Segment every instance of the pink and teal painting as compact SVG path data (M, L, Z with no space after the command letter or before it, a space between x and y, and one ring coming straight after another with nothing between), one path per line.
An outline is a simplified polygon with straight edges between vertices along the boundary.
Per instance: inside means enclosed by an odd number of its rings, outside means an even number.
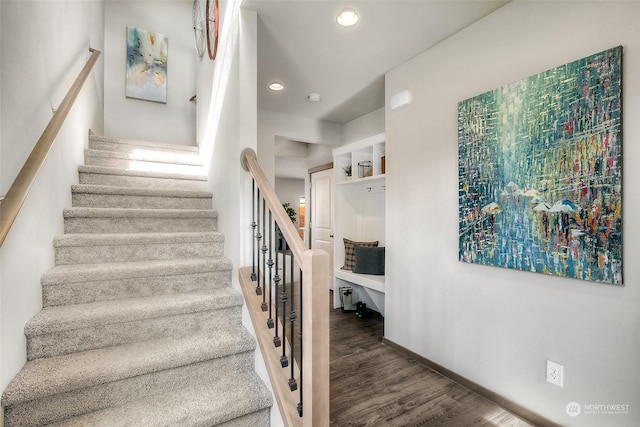
M163 103L167 103L167 70L168 48L168 38L164 35L133 27L127 27L127 37L126 84L125 89L126 97Z
M460 102L458 106L459 210L459 257L461 261L618 285L622 285L622 160L621 87L622 47L619 46L555 68Z

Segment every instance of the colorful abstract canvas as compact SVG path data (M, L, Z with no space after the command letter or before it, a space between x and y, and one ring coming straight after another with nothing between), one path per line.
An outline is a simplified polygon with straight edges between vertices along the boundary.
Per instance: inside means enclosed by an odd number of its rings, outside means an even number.
M167 74L168 40L164 35L133 27L127 27L127 49L126 72L126 97L163 103L167 103Z
M621 85L622 47L617 47L570 63L460 102L458 106L459 170L459 259L463 261L612 284L622 284L622 164Z

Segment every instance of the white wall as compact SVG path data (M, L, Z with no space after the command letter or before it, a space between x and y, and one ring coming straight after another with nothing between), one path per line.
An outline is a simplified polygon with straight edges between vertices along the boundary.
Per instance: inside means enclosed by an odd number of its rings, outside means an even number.
M351 121L343 125L343 136L342 140L346 143L358 141L366 138L375 135L385 132L385 109L383 107Z
M103 52L104 6L102 1L60 1L0 1L0 49L2 53L0 95L0 129L1 194L5 193L52 116L52 109L57 107L84 65L90 46ZM62 209L71 205L70 185L78 181L77 166L83 162L83 150L87 144L89 129L102 132L103 62L102 57L86 82L39 173L19 214L0 251L0 390L4 390L9 382L26 362L26 345L24 327L27 321L42 308L40 275L54 266L52 237L62 232Z
M384 132L385 124L384 107L342 125L334 123L299 117L268 110L258 110L258 155L259 161L266 175L273 182L274 177L289 178L308 178L308 169L333 162L333 149L346 143L355 141ZM276 141L280 141L280 147L288 141L295 145L300 142L309 143L307 156L303 158L297 156L287 157L279 155Z
M199 62L197 67L198 97L197 127L198 143L203 159L209 170L209 186L214 195L214 208L218 213L218 230L225 235L225 254L234 264L233 286L239 290L237 268L250 265L251 259L252 231L250 227L251 215L251 183L248 173L241 168L240 155L244 148L257 148L257 93L256 89L257 73L257 16L255 12L240 9L241 0L220 1L221 26L217 57L213 62L206 58ZM269 376L259 349L256 349L256 372L270 388ZM275 427L282 426L283 422L274 396L274 405L271 411L271 425ZM243 324L255 336L246 305L243 309Z
M389 169L386 180L387 279L385 337L555 422L571 426L640 426L640 268L636 260L640 258L640 223L634 219L640 207L640 120L640 2L537 2L515 1L386 75L386 99L407 88L413 95L412 106L394 113L386 106L387 158ZM458 262L457 103L469 97L621 44L623 48L624 132L624 288L608 285ZM628 415L582 414L575 418L567 416L566 407L568 403L630 405ZM565 384L563 389L545 382L545 362L548 358L565 365Z
M5 62L1 60L0 65L0 189L3 190L1 182L2 182L2 172L3 168L2 163L2 152L1 148L3 145L2 140L3 132L1 131L3 122L3 115L2 111L3 109L1 100L5 98L1 95L4 91L1 82L2 82L3 68L2 64ZM5 26L1 24L2 24L3 8L0 4L0 36L1 36L1 28ZM5 37L0 37L0 45L1 47L1 42ZM0 416L0 423L2 419ZM1 193L4 194L4 191ZM4 51L4 47L2 50Z
M276 174L275 165L275 143L277 136L290 140L310 143L309 150L309 156L306 160L307 169L316 166L332 161L332 149L342 144L342 125L338 124L299 117L273 111L260 109L258 113L258 160L267 178L273 185Z
M198 64L198 115L199 119L198 134L198 144L205 163L208 167L209 185L214 195L214 209L218 211L218 230L228 236L225 245L225 256L231 259L236 267L244 262L241 234L243 229L242 222L244 202L243 198L246 175L240 164L240 152L246 147L256 148L255 100L251 99L255 88L256 61L253 57L251 17L245 17L248 21L241 27L239 1L220 3L221 26L217 59L213 62L206 57ZM252 123L250 116L255 117Z
M196 65L199 60L195 52L192 25L192 1L172 0L129 1L111 0L105 3L106 20L105 37L105 132L108 136L147 140L176 144L195 145L196 141L195 131L196 105L188 100L196 93ZM132 26L168 36L167 104L125 98L126 36L126 26Z

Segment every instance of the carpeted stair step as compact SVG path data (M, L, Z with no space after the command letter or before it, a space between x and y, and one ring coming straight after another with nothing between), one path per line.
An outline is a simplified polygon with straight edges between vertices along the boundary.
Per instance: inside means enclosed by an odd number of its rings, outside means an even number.
M206 183L207 177L203 175L195 175L160 172L127 170L118 168L113 168L98 166L92 166L82 165L78 167L80 184L114 186L144 188L156 188L182 190L203 191L207 190Z
M64 209L64 235L54 238L56 266L42 276L44 308L25 325L28 361L1 396L5 426L211 426L241 427L269 425L272 395L254 371L255 340L242 326L242 296L232 288L232 263L224 257L224 236L217 232L217 213L212 210L212 198L197 147L120 139L90 135L84 165L78 167L79 184L72 186L72 208Z
M169 336L182 336L202 331L219 331L232 325L241 323L241 308L243 300L240 294L229 287L211 291L147 297L44 308L29 321L25 327L25 333L27 340L27 359L30 360L119 345L134 342Z
M224 235L217 232L200 232L166 233L157 233L67 234L55 237L53 241L56 265L108 263L131 261L165 260L191 258L222 257L224 249Z
M201 164L201 159L199 153L198 147L185 145L169 144L157 142L108 137L97 135L90 135L88 145L90 150L98 150L114 152L120 152L143 156L147 159L160 160L164 162L169 162L187 164Z
M215 384L228 374L232 379L240 373L253 369L255 342L249 333L239 325L211 334L202 332L181 337L171 337L29 361L5 390L2 400L5 410L5 425L42 425L129 402L149 396L176 393L193 384ZM168 408L179 407L187 403L176 399Z
M135 233L158 232L205 232L217 229L217 212L211 210L193 209L130 209L108 208L68 208L63 211L65 233Z
M124 298L136 298L157 295L199 291L230 286L232 281L232 264L228 259L217 257L215 258L161 260L130 262L69 265L59 265L42 275L41 281L43 289L43 307L106 301Z
M54 424L49 427L110 427L143 426L165 427L186 426L258 427L266 427L270 425L270 414L269 409L273 402L270 393L255 372L242 372L235 376L228 376L215 383L202 383L174 392L168 392L160 395L147 397L124 405L91 413Z
M212 209L212 193L200 191L174 190L139 188L121 187L79 184L72 186L72 207L112 208L163 209Z
M195 162L199 159L189 160L189 163L180 162L176 163L162 156L158 156L155 152L148 152L144 151L129 153L87 149L85 152L85 165L109 167L131 170L150 171L158 171L174 173L200 175L204 173L202 165Z

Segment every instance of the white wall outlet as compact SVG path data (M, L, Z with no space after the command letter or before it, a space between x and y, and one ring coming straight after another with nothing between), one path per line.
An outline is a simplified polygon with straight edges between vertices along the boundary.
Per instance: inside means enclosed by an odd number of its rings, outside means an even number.
M563 387L563 366L553 361L547 360L546 371L546 379L547 381L560 387Z

